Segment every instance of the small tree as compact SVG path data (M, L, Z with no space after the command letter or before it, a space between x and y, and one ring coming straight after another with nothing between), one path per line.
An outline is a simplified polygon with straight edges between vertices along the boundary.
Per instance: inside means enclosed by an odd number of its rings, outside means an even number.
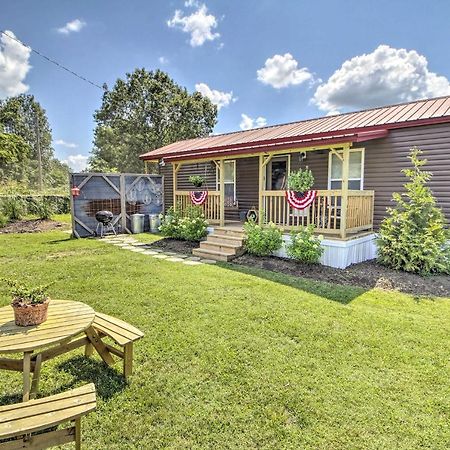
M431 173L422 169L427 161L419 158L422 152L417 148L412 148L409 157L414 167L401 170L410 180L404 185L405 193L393 193L393 200L397 206L388 209L388 215L383 221L380 227L378 242L378 259L380 263L392 268L425 275L438 272L450 272L447 242L449 235L445 227L445 219L441 209L436 205L436 201L427 183L433 177Z

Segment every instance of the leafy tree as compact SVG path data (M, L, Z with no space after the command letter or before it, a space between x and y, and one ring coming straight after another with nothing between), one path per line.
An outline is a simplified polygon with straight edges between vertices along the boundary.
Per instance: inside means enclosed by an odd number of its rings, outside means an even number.
M17 181L27 185L31 188L35 188L38 184L39 173L38 162L38 155L40 151L44 186L58 187L67 186L69 168L55 159L52 144L52 138L51 129L45 111L32 95L23 94L16 97L11 97L0 101L0 126L9 137L3 138L3 142L15 142L15 151L19 151L20 155L16 153L16 158L0 158L0 169L6 181ZM10 145L8 153L13 150ZM8 151L3 147L4 153Z
M5 164L9 164L17 162L28 157L30 152L30 148L23 138L17 135L13 134L4 133L0 133L0 163Z
M131 74L126 74L126 80L118 79L112 89L104 92L101 109L96 111L94 117L97 124L95 131L94 146L90 163L92 168L102 160L101 167L114 168L120 171L139 172L143 170L143 163L139 159L139 155L156 148L184 139L205 136L211 132L216 122L217 107L197 91L190 95L186 89L178 85L165 73L159 70L149 72L144 69L137 69Z
M405 185L405 193L394 193L393 198L397 206L388 209L388 214L381 224L378 242L378 258L380 263L392 268L425 275L437 272L450 272L449 254L447 243L449 235L445 227L445 219L442 211L436 204L436 200L427 184L433 175L429 172L422 169L427 161L419 158L422 152L417 148L413 148L409 156L413 167L401 171L410 179Z

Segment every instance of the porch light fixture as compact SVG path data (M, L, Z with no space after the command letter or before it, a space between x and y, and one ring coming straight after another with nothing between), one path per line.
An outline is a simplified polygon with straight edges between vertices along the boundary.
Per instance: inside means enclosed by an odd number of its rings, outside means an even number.
M160 166L163 167L165 166L165 163L164 158L162 158L159 163Z

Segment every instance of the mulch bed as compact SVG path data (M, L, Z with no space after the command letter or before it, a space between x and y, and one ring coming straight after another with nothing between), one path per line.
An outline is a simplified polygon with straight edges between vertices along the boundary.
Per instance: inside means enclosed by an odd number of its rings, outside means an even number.
M253 268L258 268L280 273L336 284L348 286L357 286L370 289L374 287L387 290L396 290L417 296L450 297L450 276L443 275L426 277L390 269L371 261L352 265L345 269L338 269L321 265L309 265L300 263L290 259L271 257L258 257L247 254L235 258L232 263ZM199 243L165 238L148 245L162 250L191 255L193 249L198 247Z
M198 242L186 241L168 238L163 238L163 239L147 244L146 247L156 248L165 251L169 251L182 254L192 255L192 251L194 248L198 248L199 244Z
M31 219L29 220L21 220L13 222L0 229L0 234L19 233L31 233L49 231L56 229L61 229L69 227L67 224L51 220L52 219Z
M370 289L375 287L387 290L396 290L417 296L450 297L450 276L440 275L425 277L400 271L393 270L377 264L374 260L352 265L345 269L338 269L321 265L307 265L288 259L273 257L258 257L245 254L233 260L233 263L255 268L259 268L300 277L336 284L350 286L357 286Z

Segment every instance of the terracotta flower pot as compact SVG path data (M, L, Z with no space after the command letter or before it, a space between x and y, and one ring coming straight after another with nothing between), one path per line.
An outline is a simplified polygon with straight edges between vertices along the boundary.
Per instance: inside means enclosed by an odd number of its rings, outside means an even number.
M48 306L50 301L49 297L45 302L36 304L16 303L13 302L12 306L14 311L15 321L15 325L24 327L28 326L39 325L47 320L48 312Z

